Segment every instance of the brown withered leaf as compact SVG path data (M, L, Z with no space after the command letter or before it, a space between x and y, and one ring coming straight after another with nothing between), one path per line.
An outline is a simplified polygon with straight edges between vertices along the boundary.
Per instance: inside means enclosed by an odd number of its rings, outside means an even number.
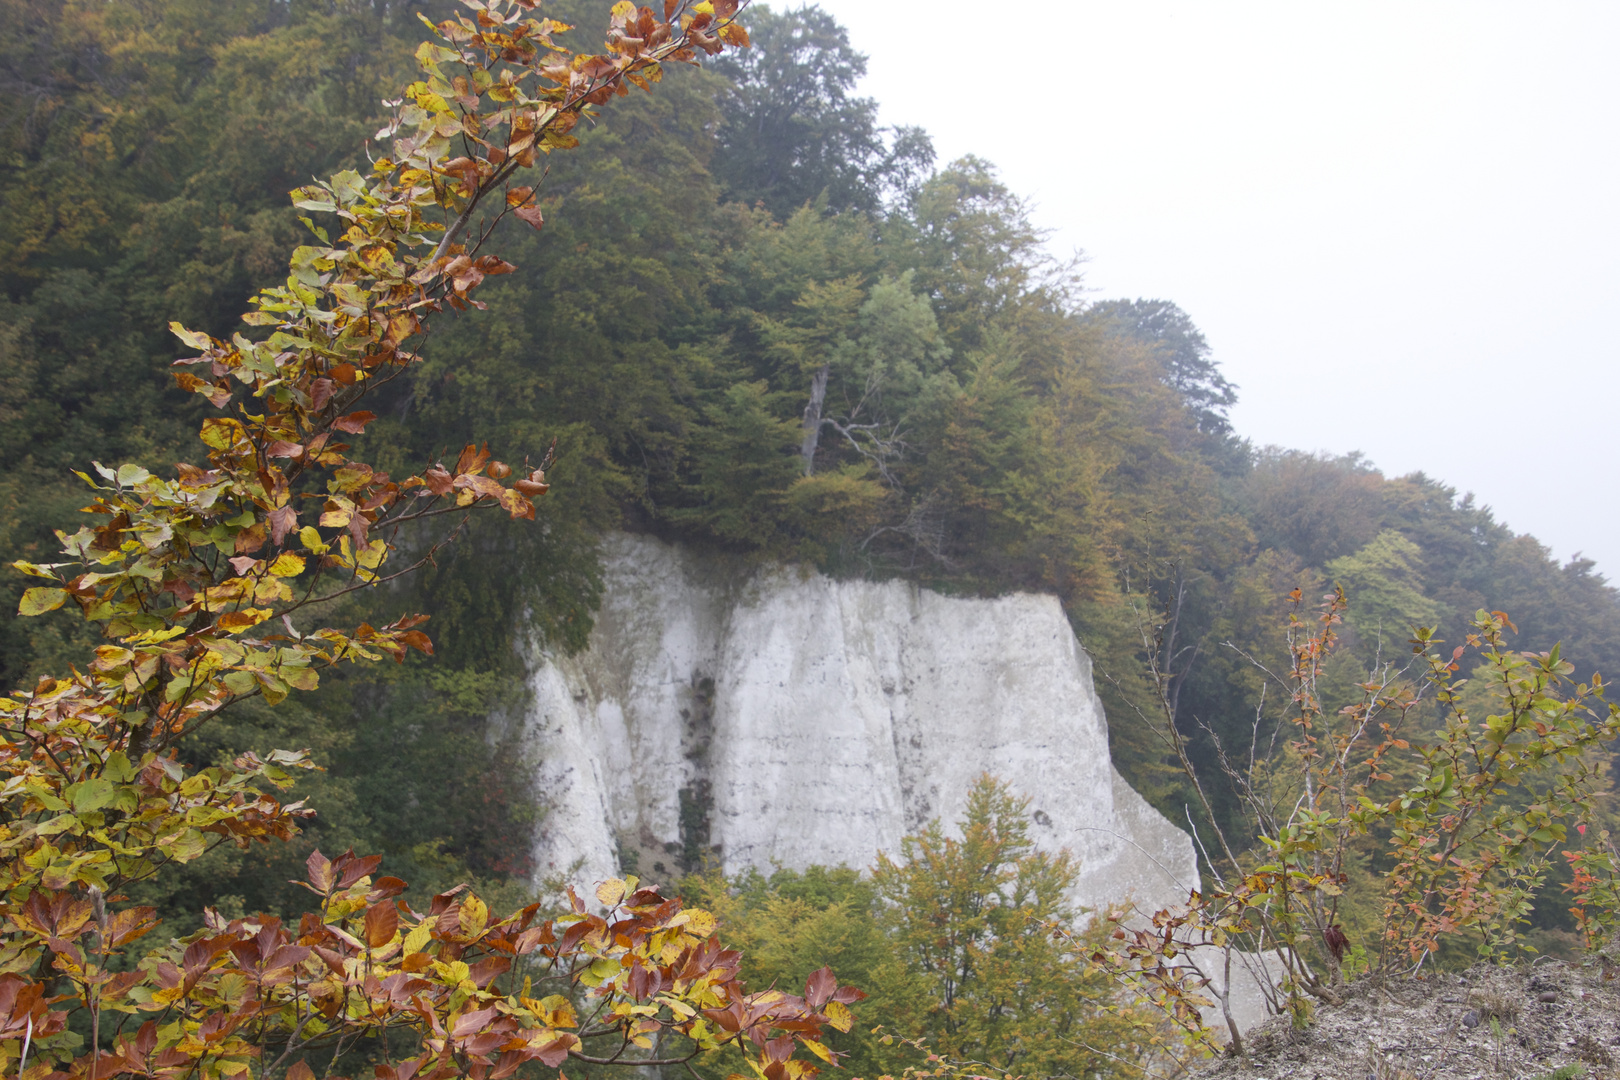
M514 211L516 216L537 230L543 226L544 217L538 206L526 205L518 208Z
M401 644L414 649L426 655L433 655L433 647L431 641L427 635L421 631L411 630L400 634L398 639Z
M527 496L534 496L546 493L550 485L546 482L543 470L535 469L528 478L514 481L513 488Z
M458 476L479 473L491 456L486 443L481 449L475 444L467 444L458 456L457 462L453 472Z
M475 493L478 497L482 497L500 500L506 491L498 482L484 476L473 474L464 474L456 478L454 485L457 490L469 490Z
M449 494L453 487L453 476L441 466L434 466L425 473L422 479L424 483L434 495L441 496Z

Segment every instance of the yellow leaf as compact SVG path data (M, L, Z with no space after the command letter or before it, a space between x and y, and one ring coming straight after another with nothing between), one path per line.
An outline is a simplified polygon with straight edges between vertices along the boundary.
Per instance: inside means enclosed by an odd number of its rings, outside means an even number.
M657 1000L663 1003L678 1017L683 1020L689 1019L696 1015L696 1011L686 1003L669 994L660 994Z
M188 330L178 322L171 321L169 325L170 331L185 344L191 347L205 350L211 348L212 342L208 335L200 332Z
M459 909L459 925L462 933L469 938L475 938L482 934L487 925L488 915L488 908L478 897L469 895Z
M553 1028L570 1028L577 1027L578 1021L572 1004L567 998L560 995L550 995L536 1003L532 1003L530 1007L547 1026Z
M429 928L425 923L411 930L404 940L403 955L410 955L423 951L431 940L431 933Z
M280 601L289 601L293 599L291 590L285 581L279 578L266 577L254 588L253 599L260 604L274 603Z
M205 444L217 450L229 450L239 442L246 440L246 433L239 421L227 418L211 417L204 420L200 432L200 437Z
M34 587L26 590L22 595L18 611L22 616L36 616L60 608L65 602L67 594L63 589L48 587Z
M830 1064L835 1064L834 1059L829 1049L819 1042L809 1039L803 1039L803 1045L818 1057Z
M236 633L257 625L270 618L273 613L270 609L254 608L247 608L237 612L232 612L221 615L216 624L219 629L227 633Z
M323 541L318 531L312 526L305 526L300 529L299 535L300 541L306 549L316 554L323 554L330 550L330 546Z
M829 1000L823 1007L823 1011L834 1028L841 1032L850 1032L853 1022L853 1017L849 1009L841 1002Z
M341 496L336 496L326 502L319 520L321 526L331 528L342 528L348 525L353 517L356 510L354 503L345 497Z
M603 905L609 908L616 907L625 896L626 886L624 881L617 879L610 879L599 884L596 890L596 896Z
M375 569L384 561L388 548L387 542L379 538L370 542L366 547L358 552L356 559L361 566L370 569Z
M302 573L305 568L305 559L301 556L288 552L282 552L270 565L268 569L270 574L279 577L294 577Z

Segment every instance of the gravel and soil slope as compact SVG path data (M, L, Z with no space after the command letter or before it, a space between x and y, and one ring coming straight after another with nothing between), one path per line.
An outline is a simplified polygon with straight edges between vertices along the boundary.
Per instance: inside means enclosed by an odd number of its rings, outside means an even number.
M1248 1034L1245 1058L1227 1058L1197 1071L1198 1080L1523 1080L1620 1077L1620 968L1603 959L1574 963L1544 959L1530 966L1478 966L1462 974L1440 974L1379 988L1363 982L1348 988L1343 1006L1320 1008L1306 1031L1293 1030L1287 1018L1275 1018Z

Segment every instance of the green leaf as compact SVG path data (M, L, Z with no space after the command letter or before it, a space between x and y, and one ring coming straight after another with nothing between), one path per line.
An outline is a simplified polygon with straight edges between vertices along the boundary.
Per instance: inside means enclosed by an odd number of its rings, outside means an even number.
M37 616L59 608L66 602L67 594L64 589L49 587L34 587L23 592L18 611L21 616Z
M206 850L206 841L202 833L193 829L187 829L159 840L157 845L178 862L188 862L202 855Z
M111 780L102 777L86 780L72 787L70 797L73 810L77 813L84 813L102 808L113 802L117 791Z
M252 692L258 684L256 679L251 673L243 671L234 671L224 676L222 680L224 686L234 694L242 695Z
M127 487L133 486L150 477L150 473L141 466L133 464L126 464L119 467L116 473L117 482L121 485Z
M128 783L136 777L138 771L123 751L113 751L105 760L103 771L104 778L115 783Z

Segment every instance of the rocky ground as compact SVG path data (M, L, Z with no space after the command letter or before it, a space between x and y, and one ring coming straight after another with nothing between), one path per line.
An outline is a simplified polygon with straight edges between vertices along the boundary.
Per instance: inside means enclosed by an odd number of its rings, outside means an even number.
M1461 974L1440 974L1381 987L1358 983L1347 990L1343 1006L1320 1008L1306 1030L1294 1030L1286 1018L1276 1018L1249 1033L1245 1057L1224 1059L1196 1072L1199 1080L1540 1080L1620 1077L1620 967L1598 960L1576 963L1544 959L1521 966L1479 966Z

